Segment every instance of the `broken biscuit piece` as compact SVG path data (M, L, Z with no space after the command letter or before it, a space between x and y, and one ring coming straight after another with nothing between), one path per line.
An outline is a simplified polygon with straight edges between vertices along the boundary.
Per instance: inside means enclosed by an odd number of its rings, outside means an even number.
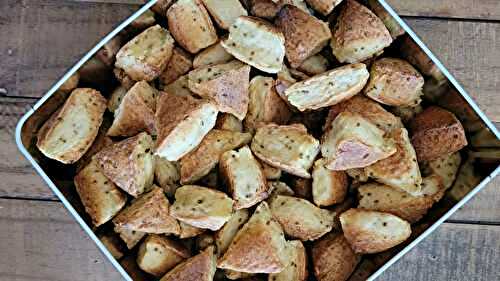
M216 262L217 258L215 254L215 250L213 246L210 246L197 255L190 258L179 264L170 271L159 280L162 281L181 281L185 280L208 281L212 281L214 277L216 270Z
M189 71L193 66L192 58L190 54L189 54L179 47L174 47L172 55L165 69L162 73L158 78L160 85L166 85L170 84Z
M200 100L190 96L181 96L165 93L161 93L157 103L157 109L155 117L155 125L158 137L157 138L156 155L163 157L170 161L177 161L196 147L210 130L215 126L218 110L214 104L205 100Z
M323 157L327 160L326 168L333 170L345 170L365 167L390 156L396 152L396 148L391 139L384 137L384 132L374 124L363 118L360 114L344 111L337 116L323 136L321 146L321 150Z
M106 109L106 100L98 91L88 88L76 88L69 96L63 106L54 113L51 116L38 131L36 145L41 152L49 158L56 160L65 164L72 164L79 160L91 146L98 133L101 124L103 120L103 116Z
M307 133L307 129L302 124L286 125L280 126L273 124L269 124L258 128L251 145L251 149L260 160L274 167L280 168L282 170L300 177L310 178L310 174L308 170L312 167L315 158L319 151L319 141Z
M283 34L285 38L286 57L292 68L297 68L308 58L320 52L328 43L331 37L331 33L327 23L324 22L295 6L291 5L285 5L278 14L274 23Z
M315 162L312 174L313 181L312 182L312 190L313 202L318 206L331 206L331 205L343 202L348 190L348 180L346 172L342 171L334 171L330 170L325 167L326 162L325 159L320 159Z
M219 169L235 202L234 207L236 210L244 208L249 208L268 197L268 188L266 179L259 162L257 161L248 147L244 146L237 151L231 150L226 152L221 155Z
M318 208L307 200L290 196L278 195L272 201L270 207L273 215L282 226L285 233L290 236L304 241L311 240L315 240L332 230L334 218L334 214L328 210Z
M339 67L318 75L292 85L283 92L289 103L301 111L310 110L315 110L333 105L339 103L352 97L361 91L368 81L369 74L365 64L359 63Z
M408 221L414 223L421 219L433 205L441 199L444 194L445 189L439 176L433 175L423 179L421 186L421 190L417 195L412 195L400 189L383 184L373 183L364 184L358 188L359 194L359 208L390 213Z
M420 96L423 95L424 78L421 75L414 67L404 60L392 58L383 58L374 62L371 67L370 74L370 79L364 91L366 95L380 103L392 106L416 106L420 104L421 100Z
M286 250L288 254L290 261L288 266L284 270L279 273L275 274L270 274L268 281L304 281L308 278L308 273L307 264L308 266L306 249L301 241L297 240L287 242Z
M144 81L138 82L126 93L116 111L113 122L107 133L108 136L133 136L143 131L147 131L150 135L155 133L154 118L156 107L156 98L159 92Z
M188 85L191 91L202 97L213 101L217 106L219 111L233 114L240 120L244 119L247 113L248 108L249 96L248 87L249 89L250 66L237 61L233 61L226 64L218 65L211 65L198 68L189 73Z
M392 131L389 135L393 140L397 150L394 154L387 158L381 160L365 168L366 173L377 181L400 189L411 194L418 194L421 190L422 179L415 151L410 141L407 130L403 128L399 128Z
M256 76L250 81L249 90L249 97L248 112L244 121L245 128L250 131L254 131L257 127L263 123L267 123L286 124L291 117L292 113L286 103L277 93L274 86L275 82L272 77Z
M336 6L340 4L343 0L306 0L307 3L315 10L321 14L325 16L331 13Z
M105 223L114 217L123 207L126 203L127 199L126 195L120 191L118 187L105 177L96 161L93 160L83 168L74 178L74 182L76 190L84 206L86 211L92 219L92 223L97 227Z
M227 30L230 26L239 16L248 16L247 12L242 5L239 0L201 0L220 28Z
M342 233L334 233L332 232L320 240L314 243L311 252L315 277L320 281L347 280L361 260L361 256L355 253Z
M159 25L155 25L147 29L138 35L122 47L116 56L116 61L115 66L121 69L132 79L136 81L151 81L158 77L164 70L172 54L174 46L174 40L168 31Z
M137 254L137 264L142 270L157 277L163 276L168 271L184 260L190 257L190 254L188 250L180 244L164 236L153 234L148 236L144 242L141 245Z
M106 147L97 153L94 157L101 167L103 173L118 186L132 196L136 197L144 192L152 186L154 177L154 161L152 152L153 148L153 142L151 136L144 132L137 135Z
M467 140L463 126L453 113L436 106L431 106L419 114L410 122L409 127L412 134L411 139L412 144L415 149L419 161L424 161L433 160L442 156L453 153L458 151L467 145Z
M199 228L209 229L215 231L219 229L230 219L233 208L233 200L224 193L217 190L205 187L193 185L186 185L176 189L174 204L170 207L171 215L180 221Z
M340 220L345 237L355 252L362 254L370 254L382 252L395 246L403 242L411 236L411 228L408 222L394 215L387 213L358 209L350 209L340 215Z
M226 51L238 59L262 71L269 73L276 73L280 71L282 67L285 54L285 39L282 33L275 27L269 23L257 18L245 16L241 16L233 23L229 30L229 37L221 42Z
M232 241L224 255L218 261L219 268L249 273L279 273L288 265L288 259L286 253L286 242L283 231L279 223L275 221L266 202L262 202L256 209L254 213L248 221L238 232Z
M404 127L400 119L386 110L379 104L363 95L359 94L354 97L331 107L325 122L324 131L326 131L333 121L341 112L348 111L359 114L363 117L377 126L378 128L383 130L388 133L395 129Z
M127 207L122 211L113 219L113 223L118 227L130 230L142 232L160 234L164 233L171 234L179 234L180 228L177 220L170 215L169 208L170 205L168 200L160 187L154 187L151 192L146 193L137 199L133 201L131 205Z
M169 28L177 43L192 54L196 54L201 50L215 43L218 39L217 34L209 15L201 0L178 0L168 10L166 14Z
M238 148L250 142L252 137L251 133L242 133L224 130L213 129L209 132L198 146L192 151L181 159L180 162L181 183L186 184L194 182L209 174L212 169L216 167L222 154L227 151Z
M364 6L354 0L346 0L335 25L331 42L331 46L333 53L338 60L343 63L354 63L363 61L381 53L387 47L392 43L392 38L384 23L374 13Z

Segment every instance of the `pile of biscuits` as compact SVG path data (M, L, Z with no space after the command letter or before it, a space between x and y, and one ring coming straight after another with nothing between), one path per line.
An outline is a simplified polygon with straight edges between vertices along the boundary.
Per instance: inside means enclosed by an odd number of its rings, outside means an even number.
M362 262L364 255L382 253L406 241L412 235L412 228L450 188L458 199L465 191L463 181L477 183L470 161L462 165L461 151L468 143L465 132L481 122L472 111L453 112L441 106L437 100L467 104L459 95L443 88L446 82L442 74L377 1L333 0L160 0L151 11L147 11L110 42L59 90L68 92L67 101L40 127L36 146L46 157L76 167L74 185L91 223L102 242L136 280L235 280L360 280L364 274L352 275L356 267L370 266ZM113 92L99 90L102 68L112 74ZM460 169L465 178L455 180Z

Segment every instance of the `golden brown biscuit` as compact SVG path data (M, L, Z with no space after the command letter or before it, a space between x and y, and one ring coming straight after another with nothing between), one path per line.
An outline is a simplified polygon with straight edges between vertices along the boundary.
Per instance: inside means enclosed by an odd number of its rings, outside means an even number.
M431 106L418 115L410 122L409 127L412 134L411 141L417 155L419 161L424 161L433 160L444 155L451 154L458 151L467 145L467 141L464 130L460 121L456 118L454 114L446 110L436 106Z
M335 25L331 42L331 46L334 56L341 62L354 63L363 61L372 57L380 53L392 43L392 38L384 23L371 11L367 8L354 0L346 0Z
M244 146L237 151L231 150L224 153L220 156L220 160L219 169L222 176L234 201L234 207L236 210L240 209L249 208L268 197L268 188L266 179L259 162L254 157L248 146Z
M99 128L103 120L103 115L106 108L106 100L98 91L88 88L79 88L74 90L67 99L63 106L54 113L51 116L38 131L36 147L47 157L66 164L74 163L82 157L92 144L98 133Z
M310 178L310 174L308 170L312 167L315 158L319 151L319 141L307 133L307 129L301 124L288 125L284 126L280 126L273 124L269 124L258 128L251 145L251 149L259 159L265 163L282 170L295 175L306 178Z
M123 70L132 79L136 81L144 80L149 81L153 80L159 76L165 68L172 54L174 46L174 41L168 30L164 29L158 24L147 29L138 35L120 49L116 56L116 61L115 66Z
M371 67L370 74L370 79L364 91L367 96L383 104L394 106L416 106L420 104L421 100L420 96L423 94L422 90L424 83L424 79L416 69L404 60L392 58L383 58L374 62Z
M101 150L94 156L101 168L103 173L118 186L132 196L136 197L150 188L153 183L154 173L153 142L151 136L144 132L137 135L106 147Z
M215 105L204 100L196 99L190 96L179 96L167 93L161 93L157 103L157 109L155 117L155 125L158 136L157 138L156 155L163 157L170 161L176 161L191 151L201 142L204 137L215 125L218 111Z
M179 0L172 5L168 10L166 15L168 20L168 25L173 37L175 38L176 42L189 52L194 54L216 42L218 38L214 27L207 11L200 0Z
M127 201L127 196L123 193L109 180L105 176L100 170L100 168L95 160L86 165L75 177L74 180L76 190L87 212L91 218L94 225L99 226L105 223L111 219L123 208Z
M286 57L292 68L297 68L308 58L320 52L328 43L331 37L331 33L327 23L324 22L295 6L291 5L285 5L278 14L274 23L284 36L285 38Z
M150 192L146 193L132 202L132 204L119 213L113 220L113 223L120 228L142 232L160 234L164 233L171 234L179 234L180 230L178 222L170 215L169 208L170 205L161 188L155 186Z
M345 237L355 252L365 254L381 252L391 248L403 242L408 239L411 233L410 223L398 217L388 213L358 209L351 209L339 215Z

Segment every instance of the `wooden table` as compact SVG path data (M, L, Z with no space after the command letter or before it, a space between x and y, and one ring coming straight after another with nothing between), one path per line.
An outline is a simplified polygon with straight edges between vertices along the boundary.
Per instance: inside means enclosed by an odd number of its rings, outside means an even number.
M14 142L14 128L19 117L71 66L102 37L138 8L139 0L0 0L0 144L0 277L1 281L42 280L120 280L119 276L71 217L45 184L18 152ZM492 120L500 123L500 9L500 0L389 0L392 4L471 94ZM386 272L379 280L500 280L500 178L498 178L438 230Z

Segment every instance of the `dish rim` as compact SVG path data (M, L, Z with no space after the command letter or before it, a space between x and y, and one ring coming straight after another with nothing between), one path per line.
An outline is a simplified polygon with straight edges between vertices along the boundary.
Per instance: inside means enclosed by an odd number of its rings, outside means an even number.
M16 126L15 137L17 147L51 189L78 223L83 230L85 231L115 268L127 281L134 281L120 264L113 256L83 219L73 207L55 184L48 176L28 151L22 142L22 129L25 123L36 111L41 106L55 93L60 86L110 40L137 18L156 3L159 0L151 0L126 19L101 40L73 66L21 117ZM377 0L384 8L398 23L405 31L426 54L455 88L460 95L465 99L482 121L499 140L500 138L500 133L492 122L479 107L468 93L423 42L420 38L399 16L389 4L384 0ZM367 279L370 281L375 279L439 227L443 223L453 214L486 186L491 181L500 173L500 164L492 173L482 180L479 184L427 229L384 264Z

